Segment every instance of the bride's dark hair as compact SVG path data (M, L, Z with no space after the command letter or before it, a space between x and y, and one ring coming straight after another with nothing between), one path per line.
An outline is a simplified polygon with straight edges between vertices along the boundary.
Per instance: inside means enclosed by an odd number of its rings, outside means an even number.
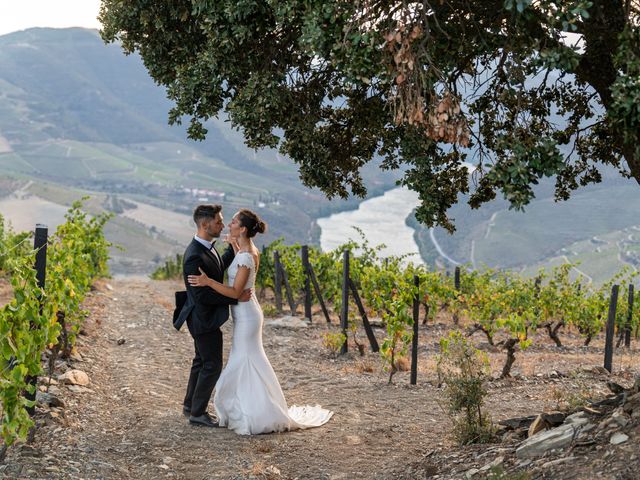
M254 237L257 233L263 233L266 231L267 227L266 223L259 218L257 214L247 209L241 209L238 213L239 222L241 226L247 228L247 236L250 238Z

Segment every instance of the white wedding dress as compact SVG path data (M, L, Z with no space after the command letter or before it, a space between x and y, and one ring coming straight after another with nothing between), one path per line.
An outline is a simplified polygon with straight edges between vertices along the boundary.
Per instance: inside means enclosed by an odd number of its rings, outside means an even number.
M214 405L220 426L229 428L239 434L248 435L308 428L324 425L334 413L319 406L294 406L287 408L286 400L274 371L263 349L262 338L263 312L254 293L248 302L239 302L231 308L234 325L233 339L230 353L227 363L216 384L216 391L214 397ZM246 266L251 270L245 288L254 288L256 273L254 258L251 254L242 252L237 254L228 270L228 283L233 285L239 266Z

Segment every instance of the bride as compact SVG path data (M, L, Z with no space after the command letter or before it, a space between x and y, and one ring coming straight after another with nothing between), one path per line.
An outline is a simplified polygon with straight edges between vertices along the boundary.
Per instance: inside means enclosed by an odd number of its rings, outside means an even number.
M254 293L248 302L242 302L231 306L234 327L232 347L226 366L217 382L214 403L220 426L225 426L239 434L249 435L307 428L324 425L334 413L319 406L287 407L285 398L274 371L263 349L262 338L263 312ZM202 269L200 275L189 275L188 280L192 286L207 286L228 297L237 298L245 288L254 288L255 280L260 261L259 252L252 240L256 233L265 233L266 225L253 211L242 209L234 215L229 227L229 235L237 249L236 255L228 270L228 286L206 276Z

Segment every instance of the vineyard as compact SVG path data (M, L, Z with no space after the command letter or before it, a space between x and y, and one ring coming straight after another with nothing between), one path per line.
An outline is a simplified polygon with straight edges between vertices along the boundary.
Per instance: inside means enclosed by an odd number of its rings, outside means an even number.
M503 348L505 355L501 377L509 376L518 351L526 350L542 331L555 346L562 347L562 332L578 332L586 347L610 323L604 367L611 371L613 332L618 331L617 347L623 342L628 348L632 335L638 337L638 297L634 295L633 283L638 273L625 268L599 288L584 281L584 276L572 277L573 264L564 264L549 271L541 270L531 279L512 272L487 269L480 271L457 268L452 276L448 272L429 270L426 266L409 263L405 257L380 258L381 246L371 247L363 235L360 243L351 241L330 252L298 245L287 246L280 240L264 248L256 285L263 292L268 289L275 292L276 308L281 312L280 290L283 283L291 312L296 313L298 304L305 304L305 316L309 318L310 304L320 302L326 318L330 322L325 304L330 305L341 323L341 331L326 333L327 346L343 353L347 350L350 336L355 347L362 348L357 339L357 330L362 327L370 340L369 317L379 318L387 333L380 347L381 358L392 376L398 369L397 361L407 355L419 322L426 325L438 316L446 316L468 336L481 331L489 345ZM377 345L373 340L370 347L377 352Z
M368 375L384 370L388 384L411 363L410 384L416 385L416 373L420 372L420 389L437 389L436 361L457 339L465 337L477 347L492 352L491 361L501 363L493 383L508 379L523 352L532 349L538 357L562 356L566 352L582 353L574 347L579 336L592 366L594 352L605 353L604 364L611 372L611 356L617 330L617 346L626 345L638 334L636 299L632 288L636 273L624 270L599 288L572 276L572 265L564 265L529 279L508 271L458 269L450 274L410 263L403 257L381 258L379 246L371 246L363 236L359 242L350 241L332 252L277 241L264 248L256 287L268 317L279 318L288 313L313 321L310 333L299 333L294 343L282 343L287 336L269 334L271 351L281 351L273 360L289 397L328 402L322 384L329 384L335 410L357 414L361 408L339 384L346 371L350 381L390 412L389 422L398 421L392 410L405 397L422 391L396 390L397 382L382 390ZM82 302L90 291L93 280L106 274L107 244L101 230L108 217L89 217L77 202L67 214L67 222L48 238L40 226L33 235L2 228L2 276L11 286L11 298L2 309L0 318L2 358L2 432L5 448L33 433L34 395L38 377L51 374L58 357L72 357L80 328L87 316ZM137 368L149 370L142 375L151 378L162 370L163 405L172 417L181 393L180 373L186 372L190 345L169 329L171 291L155 297L155 306L136 305L145 294L136 293L120 317L120 331L106 329L101 346L112 353L119 366L123 356L129 355L133 366L137 358L154 358L130 369L126 381L114 390L126 392L140 388ZM102 422L102 416L91 417L95 401L110 409L110 399L96 393L97 397L85 397L83 421ZM180 278L180 257L175 257L153 275L155 279ZM559 375L550 362L541 361L542 368L550 364L548 372L536 370L541 387ZM420 397L420 422L432 417L434 400ZM310 370L321 363L327 378L305 384ZM182 423L169 421L175 437L184 438ZM363 425L354 420L346 431L355 439ZM98 379L107 360L97 360L91 374ZM129 295L148 285L133 285L123 287ZM164 326L160 338L150 340L160 321ZM491 401L504 410L505 393ZM400 414L407 429L418 420ZM300 343L318 335L318 347ZM126 404L121 414L123 422L131 421ZM169 345L161 355L153 349L155 344ZM329 431L342 433L342 424L328 426ZM180 288L180 281L171 283L165 290ZM112 365L113 379L122 373ZM172 369L164 369L170 354ZM152 428L164 429L161 419ZM95 427L109 432L115 426ZM513 406L503 411L519 412ZM136 325L137 339L130 330ZM509 397L519 397L516 389ZM107 384L106 393L115 388Z
M68 357L72 352L77 334L86 315L82 303L95 278L107 275L108 243L101 232L109 215L91 217L83 211L81 202L75 202L65 216L66 220L50 237L46 227L38 226L34 233L15 233L4 225L4 220L0 216L0 276L10 284L12 297L0 310L0 399L2 415L2 454L18 439L25 440L32 432L37 378L43 374L43 359L49 364L49 375L58 356Z

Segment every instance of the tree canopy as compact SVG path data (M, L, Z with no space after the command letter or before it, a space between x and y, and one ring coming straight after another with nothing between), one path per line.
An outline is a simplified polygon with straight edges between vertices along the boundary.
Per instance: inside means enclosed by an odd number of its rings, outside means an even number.
M206 137L205 121L226 111L234 127L242 128L248 147L274 147L297 163L303 184L321 189L328 197L367 193L359 169L375 157L382 157L382 169L405 168L402 183L419 194L418 219L425 224L455 228L446 213L461 193L469 193L469 202L474 208L502 193L514 209L521 209L534 197L533 187L542 177L556 177L556 199L566 199L578 187L601 180L598 165L607 164L640 181L640 0L430 0L153 0L102 0L100 19L105 42L120 41L125 53L139 52L153 80L164 86L175 105L169 113L170 124L189 118L189 136L198 140ZM469 176L468 162L476 167Z

